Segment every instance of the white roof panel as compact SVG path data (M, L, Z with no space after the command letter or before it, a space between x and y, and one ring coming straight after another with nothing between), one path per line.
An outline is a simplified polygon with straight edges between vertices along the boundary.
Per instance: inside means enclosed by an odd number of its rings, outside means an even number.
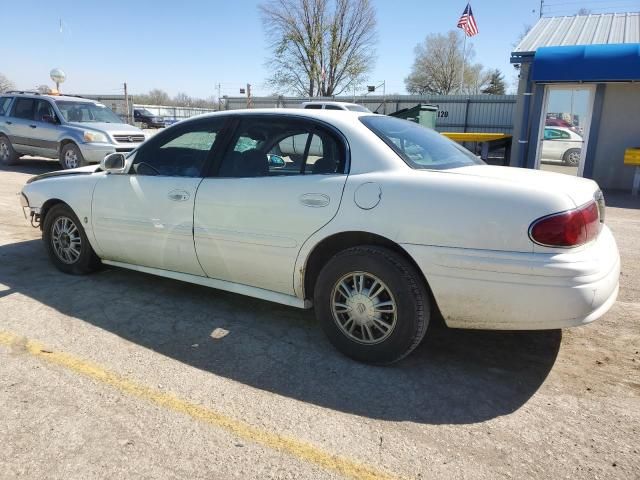
M539 47L581 45L629 43L640 43L640 12L634 13L612 13L556 17L545 17L541 18L515 48L514 53L535 52Z

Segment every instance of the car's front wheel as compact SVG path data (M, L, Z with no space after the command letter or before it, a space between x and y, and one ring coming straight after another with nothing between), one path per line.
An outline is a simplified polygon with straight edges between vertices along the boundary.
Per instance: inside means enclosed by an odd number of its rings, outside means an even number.
M10 140L4 135L0 135L0 163L7 166L17 164L19 157L18 153L14 150Z
M423 279L413 265L400 255L388 249L375 246L358 246L342 251L329 260L320 273L315 287L314 300L316 315L332 344L345 355L360 361L377 364L388 364L400 360L418 346L426 332L430 316L430 299Z
M79 220L71 208L63 204L59 204L52 207L46 214L43 225L43 238L50 258L57 268L66 273L79 275L89 273L98 269L101 263L88 241L86 234Z
M78 146L72 143L67 143L62 149L60 155L60 163L64 169L69 169L81 167L87 164Z

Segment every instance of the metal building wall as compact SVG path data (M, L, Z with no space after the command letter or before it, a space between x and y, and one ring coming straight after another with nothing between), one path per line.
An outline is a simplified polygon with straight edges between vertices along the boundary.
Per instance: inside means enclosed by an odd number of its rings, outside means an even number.
M362 105L377 113L385 113L385 102L387 114L419 104L433 104L438 106L438 114L435 128L440 131L461 132L498 132L511 134L513 129L513 119L517 96L510 95L401 95L383 97L379 96L342 97L336 98L313 98L314 101L321 100L354 102ZM309 101L308 97L252 97L251 102L251 108L299 108L302 102ZM226 97L226 109L242 109L247 108L247 97Z

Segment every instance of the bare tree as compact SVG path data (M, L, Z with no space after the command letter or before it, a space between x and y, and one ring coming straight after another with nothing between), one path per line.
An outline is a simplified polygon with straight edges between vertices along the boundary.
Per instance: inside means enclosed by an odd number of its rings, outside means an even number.
M174 98L172 103L177 106L193 106L193 100L190 96L183 92L178 92L180 93L176 94Z
M463 56L463 39L459 32L452 30L445 34L438 34L428 35L422 44L418 44L415 48L415 60L410 75L404 80L408 93L423 94L429 93L445 95L454 93L479 94L487 86L491 76L480 63L472 63L475 53L472 43L466 47L466 51ZM464 73L462 70L464 60Z
M11 90L15 88L14 84L4 75L0 73L0 93L5 92Z
M418 44L415 48L415 60L410 75L404 80L408 93L421 94L429 93L438 94L450 94L460 89L460 80L462 72L463 58L463 45L461 35L452 29L446 34L436 34L428 35L422 44ZM467 49L465 70L470 70L469 59L475 55L471 44Z
M289 91L311 96L330 96L337 95L357 84L361 83L374 64L376 36L376 14L370 0L270 0L259 6L272 53L267 65L273 73L268 83L280 92Z

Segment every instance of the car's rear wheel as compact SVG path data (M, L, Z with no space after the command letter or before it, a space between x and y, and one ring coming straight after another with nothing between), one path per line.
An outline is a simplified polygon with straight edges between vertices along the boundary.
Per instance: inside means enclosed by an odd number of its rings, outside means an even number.
M347 356L360 361L377 364L388 364L400 360L418 346L426 332L430 316L430 300L424 281L413 265L400 255L388 249L375 246L359 246L342 251L329 260L320 273L315 287L314 300L316 315L329 339L336 348Z
M87 165L87 164L78 146L73 143L67 143L62 149L60 155L60 162L63 168L66 169L76 168Z
M0 135L0 163L7 166L16 164L19 158L19 154L14 150L10 140L4 135Z
M563 161L566 165L575 166L579 165L581 154L581 149L573 148L566 151L563 156Z
M66 273L79 275L89 273L98 269L101 263L88 241L87 237L81 223L71 208L63 204L59 204L52 207L46 214L43 225L43 238L50 258L58 269Z

